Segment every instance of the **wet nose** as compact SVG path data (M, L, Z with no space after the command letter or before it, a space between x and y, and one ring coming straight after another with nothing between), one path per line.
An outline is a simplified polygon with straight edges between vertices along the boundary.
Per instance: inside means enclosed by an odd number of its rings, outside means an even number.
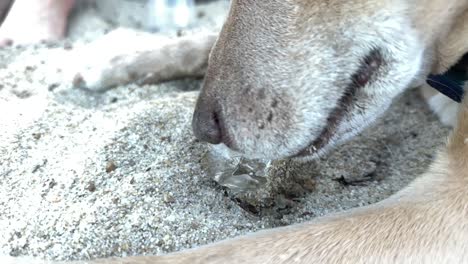
M206 142L213 144L220 144L222 140L221 117L219 109L213 100L204 99L200 98L197 103L193 117L192 122L192 126L195 137L200 140Z

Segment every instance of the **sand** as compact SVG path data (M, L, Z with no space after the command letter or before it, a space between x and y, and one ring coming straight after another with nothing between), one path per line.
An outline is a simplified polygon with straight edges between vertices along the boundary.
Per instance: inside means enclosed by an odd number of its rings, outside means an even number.
M385 198L404 187L427 168L436 150L444 141L448 131L429 110L417 91L409 91L396 101L385 117L361 136L320 160L303 164L285 161L276 161L266 187L248 195L231 196L230 192L215 183L202 165L208 146L195 140L191 132L190 121L200 80L184 80L155 85L138 86L132 85L121 86L104 93L94 93L72 88L71 82L63 76L61 66L68 68L67 51L97 38L115 27L116 22L103 19L107 15L89 6L74 17L70 32L70 39L62 43L16 47L0 50L0 156L0 255L19 256L32 256L42 259L68 260L148 254L162 254L192 247L266 228L302 222L322 215L376 202ZM225 2L202 7L208 17L213 16L212 22L207 22L202 26L217 29L222 13L209 10L223 8ZM121 10L133 16L131 9ZM62 59L58 65L56 59L60 54Z

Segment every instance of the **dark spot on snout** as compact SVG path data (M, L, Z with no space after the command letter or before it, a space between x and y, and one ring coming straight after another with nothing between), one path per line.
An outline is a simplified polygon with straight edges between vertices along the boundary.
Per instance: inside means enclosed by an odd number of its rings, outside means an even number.
M265 129L265 123L261 121L258 123L258 128L261 130Z
M247 85L247 87L243 90L243 94L247 96L248 95L249 95L251 91L251 87Z
M266 98L266 92L265 88L261 88L258 93L258 99L263 100Z
M268 115L267 120L268 122L272 122L273 118L273 113L271 110Z
M277 99L273 99L272 104L271 102L271 107L274 108L276 108L278 105L278 100Z

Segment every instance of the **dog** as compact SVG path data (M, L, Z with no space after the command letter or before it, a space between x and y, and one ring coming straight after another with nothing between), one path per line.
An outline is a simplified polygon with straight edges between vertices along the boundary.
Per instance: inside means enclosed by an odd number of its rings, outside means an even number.
M215 40L194 42L203 52L197 56L209 56L205 79L193 116L193 131L198 139L213 144L223 144L247 156L272 159L291 158L306 160L317 158L356 135L381 116L396 97L408 88L422 86L429 73L443 73L458 62L468 51L468 0L395 1L377 0L272 0L268 1L248 0L233 0L228 17L219 35ZM161 256L147 256L89 261L84 263L310 263L468 263L468 98L459 106L424 86L424 95L444 121L456 126L446 145L428 171L403 190L380 203L317 219L307 223L265 231L178 253ZM144 69L134 68L131 77L118 79L125 82L151 73L151 65L161 61L154 60L146 63ZM125 63L114 62L117 69L124 69ZM454 116L458 108L460 113L457 122ZM178 58L180 62L193 54ZM86 77L81 76L81 82L86 84ZM95 78L97 83L103 83L102 78ZM135 59L124 62L136 63ZM201 63L196 72L204 67Z
M274 264L301 263L468 263L468 98L467 96L460 108L458 120L445 148L441 150L429 170L404 189L387 199L376 204L321 218L306 223L264 231L198 248L164 256L135 257L124 259L106 259L84 263L94 263L171 264L201 263L205 264L244 263L270 263Z

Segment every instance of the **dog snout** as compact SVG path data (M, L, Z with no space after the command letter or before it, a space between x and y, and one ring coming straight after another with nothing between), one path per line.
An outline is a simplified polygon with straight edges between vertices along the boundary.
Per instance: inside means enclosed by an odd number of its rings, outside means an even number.
M195 137L200 140L206 142L213 144L220 144L223 138L222 131L222 120L219 108L214 100L208 99L199 99L196 106L192 121L192 126Z

